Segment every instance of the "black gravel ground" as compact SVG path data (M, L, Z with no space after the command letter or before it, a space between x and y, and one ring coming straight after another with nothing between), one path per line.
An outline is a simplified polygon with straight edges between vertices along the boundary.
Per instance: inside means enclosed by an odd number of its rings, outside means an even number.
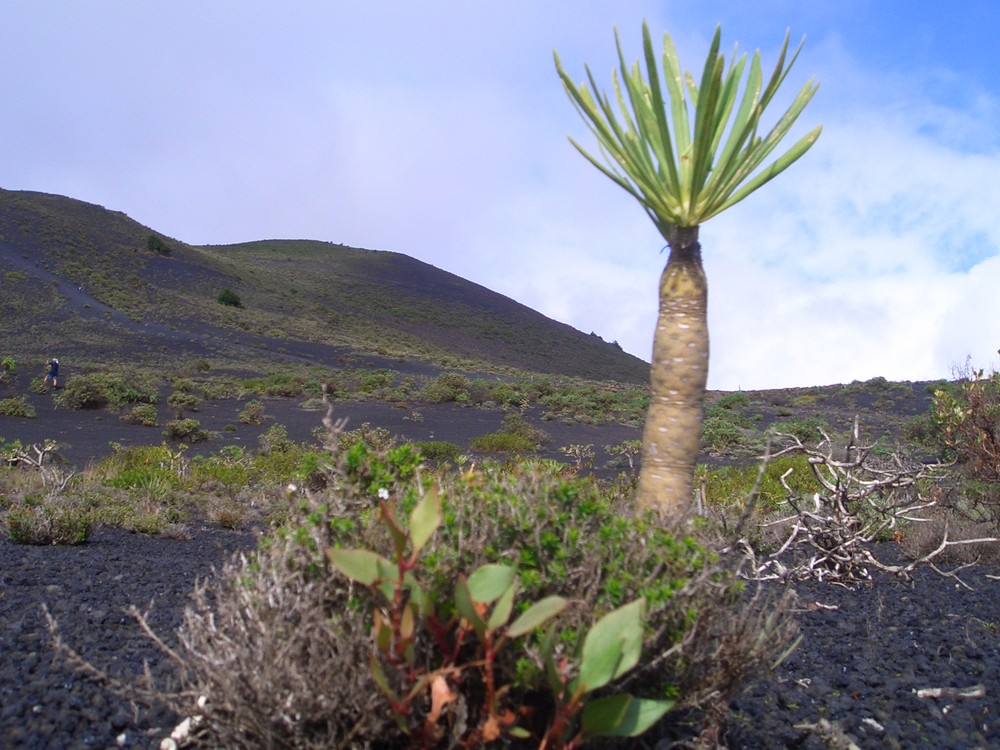
M730 748L847 748L849 740L861 748L1000 748L1000 600L996 567L965 571L964 579L976 588L971 592L930 571L918 572L912 585L881 578L873 588L851 591L827 585L800 585L802 644L774 673L751 686L737 702L724 739ZM129 681L148 659L155 672L167 669L165 660L125 611L130 604L145 610L155 599L150 621L157 632L169 636L176 628L196 576L203 576L228 553L252 543L249 536L228 532L198 530L187 540L164 539L102 529L87 544L76 547L28 547L0 538L0 747L11 750L23 748L157 748L179 719L162 708L133 704L54 658L42 604L56 617L65 640L112 675ZM797 726L824 722L834 726L835 744ZM945 697L919 697L917 690L945 688ZM961 698L954 691L971 688L975 697Z

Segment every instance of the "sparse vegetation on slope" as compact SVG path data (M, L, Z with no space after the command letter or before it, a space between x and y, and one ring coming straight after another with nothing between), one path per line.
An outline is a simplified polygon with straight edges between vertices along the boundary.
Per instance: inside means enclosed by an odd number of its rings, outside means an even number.
M257 369L263 360L313 361L332 366L347 356L378 357L470 371L520 370L635 383L647 381L648 365L597 336L584 334L485 288L399 253L357 249L325 242L272 240L225 246L196 247L165 238L118 212L56 195L0 190L0 272L4 272L0 309L12 332L8 345L27 358L44 357L50 349L71 350L75 360L107 364L137 358L152 364L166 356L196 360L209 352L235 366Z

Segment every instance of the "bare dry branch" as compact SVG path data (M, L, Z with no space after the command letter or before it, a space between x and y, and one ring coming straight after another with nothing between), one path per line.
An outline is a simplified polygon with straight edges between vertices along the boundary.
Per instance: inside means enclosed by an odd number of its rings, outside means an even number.
M948 463L927 464L907 459L898 451L883 459L873 453L874 445L861 444L859 423L856 417L852 434L845 447L838 451L828 434L816 447L806 446L796 435L777 435L788 445L773 455L804 454L821 489L810 497L802 497L793 490L789 481L791 469L779 479L787 494L785 501L791 512L780 519L768 522L768 526L788 526L787 534L775 552L759 558L746 539L741 543L750 561L748 577L759 580L821 580L849 587L871 579L871 570L878 570L905 578L918 566L925 565L968 586L956 576L960 569L945 573L931 563L951 546L1000 541L993 537L970 540L949 540L947 525L938 545L928 553L905 564L888 563L876 556L872 545L892 534L896 535L901 524L925 523L931 521L926 512L936 507L940 493L927 492L936 487Z

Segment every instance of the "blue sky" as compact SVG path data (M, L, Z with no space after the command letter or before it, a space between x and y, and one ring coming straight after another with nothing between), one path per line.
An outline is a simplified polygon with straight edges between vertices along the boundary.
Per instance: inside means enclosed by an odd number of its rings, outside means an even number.
M195 245L271 238L308 238L405 253L499 291L587 333L593 331L648 360L665 244L637 203L575 153L566 136L593 145L554 74L553 49L578 81L588 64L601 85L610 90L616 25L629 63L638 58L644 18L658 43L663 31L671 33L684 66L698 74L715 25L722 24L724 52L760 50L769 71L786 30L806 44L785 85L783 104L811 77L821 85L788 142L822 122L824 135L806 156L765 188L701 228L708 282L712 350L709 387L725 389L820 385L881 376L900 381L947 377L970 356L975 366L995 367L1000 339L1000 57L995 40L1000 2L912 0L586 2L578 1L278 2L53 2L24 0L0 4L0 187L59 193L116 209L165 234Z

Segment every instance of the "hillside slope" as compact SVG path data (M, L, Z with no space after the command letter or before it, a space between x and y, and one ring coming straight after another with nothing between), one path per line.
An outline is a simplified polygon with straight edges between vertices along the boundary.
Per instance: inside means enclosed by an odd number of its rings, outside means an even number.
M281 360L333 365L349 356L476 370L502 368L637 383L648 380L648 364L596 336L583 333L483 287L405 255L305 240L269 240L229 246L194 247L147 228L122 213L66 197L32 192L0 190L0 317L5 349L26 360L59 351L93 362L134 361L157 363L165 357L206 357L258 370L262 362ZM237 294L243 308L219 304L218 295L226 288Z

